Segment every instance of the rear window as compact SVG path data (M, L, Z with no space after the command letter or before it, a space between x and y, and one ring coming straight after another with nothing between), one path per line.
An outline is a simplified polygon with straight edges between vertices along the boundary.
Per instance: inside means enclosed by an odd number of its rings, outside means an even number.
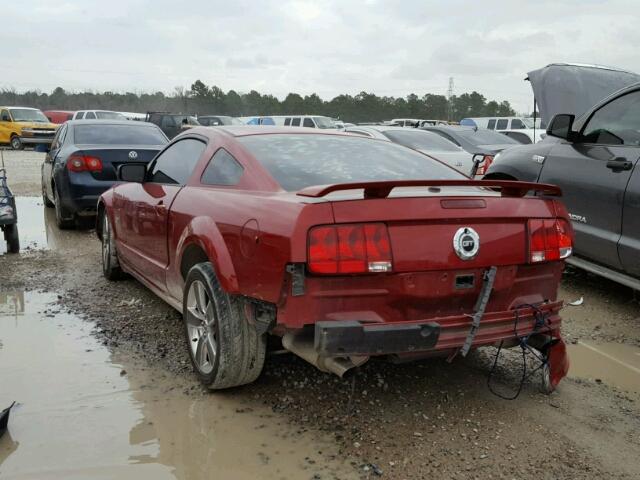
M74 140L75 144L97 144L120 145L163 145L168 142L160 130L156 127L141 125L77 125L74 130Z
M408 130L388 130L383 132L384 135L393 141L407 147L419 150L446 151L459 151L459 147L442 137L436 134L430 132L418 130Z
M238 137L238 141L247 148L285 190L294 191L313 185L369 181L419 179L463 179L467 177L449 167L424 155L394 143L361 138L354 136L274 134Z

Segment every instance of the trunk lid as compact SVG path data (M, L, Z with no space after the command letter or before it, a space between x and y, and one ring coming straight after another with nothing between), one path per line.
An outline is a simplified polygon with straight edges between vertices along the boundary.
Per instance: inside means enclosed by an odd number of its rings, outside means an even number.
M394 197L352 200L338 199L333 194L328 198L331 202L336 223L383 222L388 228L395 273L441 270L465 270L485 267L526 264L528 244L527 219L532 218L556 218L556 213L553 201L532 197L501 197L499 193L479 191L471 194L467 188L464 193L459 189L447 188L435 193L418 196L414 193L398 191ZM473 247L468 242L477 243L477 253L468 257L463 249Z
M102 172L91 172L92 176L97 180L104 181L116 181L117 168L121 165L127 163L149 163L164 146L117 146L81 145L75 154L96 157L100 159L102 163Z

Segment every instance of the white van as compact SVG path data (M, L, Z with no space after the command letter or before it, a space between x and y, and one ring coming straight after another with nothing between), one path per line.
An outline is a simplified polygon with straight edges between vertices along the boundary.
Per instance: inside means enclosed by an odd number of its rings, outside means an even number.
M72 120L91 119L119 120L126 120L127 118L122 114L118 112L102 110L79 110L74 113Z

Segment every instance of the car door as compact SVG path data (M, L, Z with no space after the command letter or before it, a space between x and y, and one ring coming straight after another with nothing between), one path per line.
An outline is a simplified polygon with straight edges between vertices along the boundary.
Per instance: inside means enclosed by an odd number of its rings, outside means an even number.
M622 231L621 237L619 243L619 254L621 263L624 270L628 273L635 276L640 277L640 165L636 164L625 193L623 210Z
M559 185L563 191L563 200L569 210L576 234L575 243L575 254L617 269L623 269L617 249L622 230L623 202L626 189L640 154L640 90L617 97L592 113L581 129L575 142L561 141L553 147L544 163L539 181Z
M186 183L206 147L206 143L198 137L186 137L170 145L155 158L149 165L145 182L141 183L128 183L117 186L114 191L114 217L120 255L137 273L158 288L164 291L166 287L166 269L169 260L167 235L168 213L176 196Z
M42 184L47 196L51 201L54 197L52 187L52 180L53 166L56 159L58 157L66 136L68 126L65 124L59 128L55 135L50 148L46 153L42 168Z

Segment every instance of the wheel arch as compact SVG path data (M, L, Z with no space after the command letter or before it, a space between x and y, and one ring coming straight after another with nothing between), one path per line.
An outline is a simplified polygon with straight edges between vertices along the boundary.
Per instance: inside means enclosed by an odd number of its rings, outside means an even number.
M209 217L196 217L184 228L176 250L178 252L176 260L177 272L184 283L190 267L205 260L212 264L221 286L227 293L236 294L240 293L238 281L231 255L222 235L214 221Z

